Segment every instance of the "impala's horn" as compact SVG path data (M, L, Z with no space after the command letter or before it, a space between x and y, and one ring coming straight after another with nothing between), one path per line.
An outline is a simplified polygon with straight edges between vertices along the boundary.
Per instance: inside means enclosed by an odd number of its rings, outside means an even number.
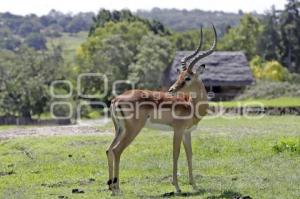
M193 67L197 62L203 58L208 56L214 52L217 45L217 33L215 28L214 25L212 25L214 33L214 41L212 46L209 50L202 53L195 58L194 59L189 65L188 68L189 71L192 71Z
M187 61L191 59L197 55L201 49L202 45L203 37L202 25L201 27L200 32L200 43L196 51L193 53L189 55L184 57L181 59L182 69L185 70L187 69Z

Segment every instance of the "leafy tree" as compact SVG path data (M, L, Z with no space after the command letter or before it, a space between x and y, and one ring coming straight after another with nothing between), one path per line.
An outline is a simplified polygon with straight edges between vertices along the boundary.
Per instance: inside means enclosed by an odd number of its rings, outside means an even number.
M259 37L258 50L259 53L264 59L269 60L280 60L281 39L279 28L279 18L274 6L273 6L269 12L268 11L266 15L263 22L263 29L260 39Z
M93 13L80 13L76 15L72 17L72 19L68 24L66 28L66 31L72 33L76 33L81 31L88 30L90 27L93 21L92 22Z
M25 42L28 46L36 50L42 50L46 49L46 44L47 40L46 39L42 34L38 33L32 33L30 34L26 37Z
M127 77L129 64L133 61L133 54L126 44L126 41L118 34L114 35L108 36L101 41L99 41L99 46L97 47L97 51L93 51L90 55L89 53L90 60L80 60L80 73L99 73L107 75L108 82L109 96L104 97L104 100L109 99L110 97L112 85L116 80L125 80ZM99 94L104 92L104 88L103 83L101 79L91 77L80 81L83 89L81 92L85 94Z
M18 30L18 34L19 34L24 37L30 34L31 33L37 33L41 30L42 26L40 22L39 22L37 18L33 17L35 18L32 19L28 17L28 19L25 18L24 22L21 24Z
M287 65L291 71L300 72L300 33L300 4L299 0L288 0L288 2L285 7L285 10L281 13L280 18L280 29L282 37L282 45L283 43L282 55L281 59L283 63Z
M300 15L299 11L300 7L300 2L297 0L288 0L284 10L282 11L278 11L273 7L267 15L265 19L264 26L264 30L261 38L259 42L259 52L261 56L268 60L278 60L286 66L292 72L300 72L300 60L299 56L300 52Z
M95 31L94 35L88 38L86 42L82 44L77 54L79 60L83 60L93 62L93 58L98 56L97 52L103 48L103 43L105 39L110 37L113 35L119 35L122 40L124 45L133 53L137 53L137 48L143 36L146 35L149 30L143 23L139 22L128 22L124 21L124 22L115 23L111 22L107 23L103 28L99 28Z
M151 33L148 34L144 36L141 41L140 45L138 47L138 53L135 58L136 62L131 64L129 67L129 75L128 79L135 83L138 88L154 89L158 89L160 86L160 77L165 67L171 64L174 52L173 44L166 39L162 37L157 36Z
M33 114L40 114L45 111L50 100L49 90L49 86L53 80L62 79L63 77L63 61L60 48L55 48L50 52L37 52L29 48L22 47L15 53L11 51L0 51L0 112L9 115L22 116L30 119Z
M176 48L176 50L181 50L179 51L186 50L194 50L198 48L200 40L200 29L198 30L192 30L184 32L175 32L171 34L168 38L174 45ZM212 44L213 38L214 40L214 35L211 29L207 28L206 28L204 29L203 30L203 39L202 48L203 50L208 49L209 49Z
M59 37L63 35L60 33L63 33L63 28L60 26L56 24L51 24L53 25L50 25L44 29L43 34L44 32L45 36L50 37Z
M4 12L6 13L0 13L0 29L7 28L13 33L17 33L20 26L24 21L22 16L15 15L8 12Z
M224 50L236 51L241 50L245 51L247 57L250 59L257 53L258 38L259 38L262 31L262 26L260 20L250 14L246 14L241 20L239 25L236 27L229 30L229 31L222 39L219 43L219 49Z
M96 17L93 18L93 24L89 32L89 36L91 36L95 33L96 29L100 27L104 27L106 23L111 22L120 22L124 21L131 22L140 22L146 25L153 33L161 35L169 35L170 33L168 29L164 27L164 25L160 22L155 20L151 21L137 16L132 14L131 11L127 10L115 11L110 12L109 10L101 9Z
M21 43L20 39L13 35L13 33L7 28L2 28L4 29L0 29L0 48L3 49L12 50L12 51L18 48L21 44Z
M141 68L144 68L144 72L151 72L148 74L156 74L169 64L172 56L171 50L173 47L168 40L154 35L147 25L138 21L128 22L130 21L123 21L121 22L108 22L102 27L97 28L92 36L88 37L87 41L81 45L77 52L77 57L80 68L78 69L79 73L88 72L94 73L99 72L107 75L109 82L109 88L112 88L112 85L115 80L127 80L130 76L130 80L137 81L138 86L143 86L150 87L149 84L156 85L159 80L158 75L153 79L143 79ZM99 88L100 82L86 80L88 82L84 84L86 88L86 92L92 92L98 89L102 92L103 88ZM109 90L109 95L101 100L111 100L111 90ZM161 68L157 71L152 71L159 69L155 67ZM149 85L144 83L148 81ZM139 78L138 75L142 75Z
M103 100L109 100L111 96L111 91L112 85L115 80L126 80L128 75L128 67L134 60L134 56L138 51L138 47L143 36L149 32L147 26L140 22L130 22L123 22L115 23L111 22L107 23L103 28L98 28L95 32L93 36L89 37L86 42L81 45L77 52L77 58L79 66L79 73L101 73L107 75L109 82L109 95ZM101 82L87 80L86 83L83 83L85 90L84 92L94 93L95 90L102 92L104 88L99 86Z

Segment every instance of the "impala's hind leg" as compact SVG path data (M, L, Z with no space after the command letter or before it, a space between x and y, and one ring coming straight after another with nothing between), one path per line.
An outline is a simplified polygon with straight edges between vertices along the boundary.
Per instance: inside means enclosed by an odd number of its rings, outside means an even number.
M115 186L114 186L116 190L119 190L119 184L120 180L119 175L119 170L120 158L122 153L131 143L139 133L144 126L145 125L146 117L141 116L138 120L136 120L132 119L130 122L128 121L124 132L122 133L122 137L121 139L116 146L112 149L114 156L114 182L113 182Z
M135 132L131 132L129 133L125 132L125 135L120 141L113 149L114 159L114 178L113 182L114 188L115 190L119 190L119 184L120 180L119 175L119 170L120 158L122 153L129 145L134 139L137 135L138 135L139 131Z
M114 155L112 149L118 144L122 137L122 133L124 130L120 124L118 119L113 115L112 118L115 128L115 136L111 144L107 150L106 152L108 161L108 166L109 178L107 182L108 187L109 185L109 190L112 190L113 188L113 183L114 179L113 176L114 159Z
M107 185L108 185L110 190L113 188L111 187L113 183L113 175L114 159L114 155L112 151L112 150L117 144L121 138L121 133L116 132L116 135L114 139L109 147L106 152L108 161L109 180L107 181Z

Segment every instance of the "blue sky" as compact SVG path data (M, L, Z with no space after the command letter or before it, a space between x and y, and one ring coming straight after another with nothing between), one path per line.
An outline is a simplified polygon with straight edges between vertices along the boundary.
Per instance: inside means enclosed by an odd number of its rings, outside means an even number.
M253 11L257 11L258 13L262 13L273 5L274 5L279 9L283 8L287 0L0 0L0 12L9 11L16 14L20 14L24 15L30 13L34 13L40 15L48 13L51 8L67 13L69 12L76 13L81 11L83 12L90 11L97 12L100 8L113 9L118 9L127 8L134 11L140 9L148 10L154 7L166 8L193 9L212 10L212 11L216 10L228 12L236 12L240 9L247 12Z

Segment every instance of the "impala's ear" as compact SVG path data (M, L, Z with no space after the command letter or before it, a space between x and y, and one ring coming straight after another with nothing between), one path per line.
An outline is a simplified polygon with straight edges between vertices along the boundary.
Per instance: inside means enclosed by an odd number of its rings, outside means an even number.
M197 68L196 73L198 75L203 74L203 73L205 69L205 64L202 64Z

